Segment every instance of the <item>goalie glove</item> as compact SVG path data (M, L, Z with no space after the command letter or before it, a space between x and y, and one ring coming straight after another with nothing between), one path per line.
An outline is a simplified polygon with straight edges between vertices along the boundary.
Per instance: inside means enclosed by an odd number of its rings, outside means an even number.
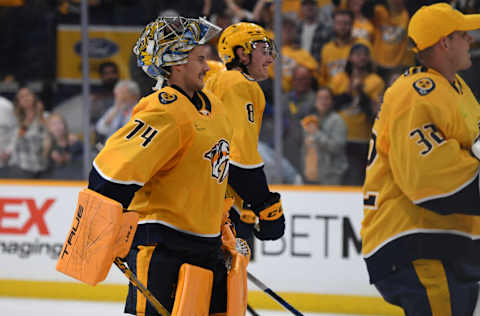
M270 196L267 200L260 204L255 206L254 209L255 214L259 217L259 221L258 226L255 227L254 233L257 238L261 240L275 240L280 238L283 236L285 228L285 220L281 203L280 194L276 192L271 192Z

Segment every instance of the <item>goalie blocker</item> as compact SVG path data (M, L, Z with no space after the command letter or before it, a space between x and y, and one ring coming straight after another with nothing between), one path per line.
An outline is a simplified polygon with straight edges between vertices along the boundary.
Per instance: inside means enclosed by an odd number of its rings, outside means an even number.
M105 279L116 257L125 257L130 249L137 226L138 214L134 212L123 212L123 208L120 203L86 188L78 194L78 201L71 228L68 233L56 266L56 270L89 285L95 285Z

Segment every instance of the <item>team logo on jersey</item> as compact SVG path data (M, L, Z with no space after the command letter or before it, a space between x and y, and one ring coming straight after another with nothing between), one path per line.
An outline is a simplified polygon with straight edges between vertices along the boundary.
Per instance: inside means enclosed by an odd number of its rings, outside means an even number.
M176 99L177 101L177 96L174 94L170 94L166 92L160 92L158 98L159 96L159 101L163 104L168 104L174 102Z
M200 111L199 109L199 112L201 115L208 116L210 115L210 112L209 111L205 109L201 109Z
M413 83L413 85L414 89L422 96L424 96L431 92L435 88L435 84L433 80L429 78L422 78L417 80Z
M210 161L212 169L212 177L217 178L218 183L222 183L225 179L228 173L229 165L229 143L225 140L222 139L212 147L211 150L204 154L204 158Z

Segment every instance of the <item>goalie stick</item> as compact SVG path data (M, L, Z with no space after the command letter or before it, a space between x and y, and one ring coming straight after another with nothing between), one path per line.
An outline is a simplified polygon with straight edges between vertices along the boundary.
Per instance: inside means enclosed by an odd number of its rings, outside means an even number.
M263 291L273 298L276 301L286 309L291 312L295 315L300 316L304 315L301 313L288 303L282 298L269 288L262 282L249 272L247 270L247 275L248 279ZM248 257L251 255L251 251L246 241L240 238L236 238L236 243L235 247L238 252ZM230 269L229 264L229 260L226 261L227 269ZM249 311L252 312L251 307L250 307ZM247 303L247 308L249 307ZM251 313L254 315L256 314Z
M260 316L248 303L247 306L247 311L253 316Z
M282 298L273 291L262 282L249 272L247 272L247 275L248 279L258 287L286 309L291 312L295 315L299 316L303 316L304 315L288 303Z
M160 315L165 316L169 316L171 315L165 308L147 288L138 280L133 272L122 262L120 258L117 257L114 261L115 264L129 280L134 286L140 290L140 291L152 305Z

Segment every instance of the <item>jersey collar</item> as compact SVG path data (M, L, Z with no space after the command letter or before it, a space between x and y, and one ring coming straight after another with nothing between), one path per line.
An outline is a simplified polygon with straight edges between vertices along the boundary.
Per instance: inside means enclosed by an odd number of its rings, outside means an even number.
M176 85L171 85L170 87L178 91L186 97L195 107L202 115L209 115L205 113L211 113L211 104L207 96L200 90L194 92L193 97L191 98L187 95L183 89Z

